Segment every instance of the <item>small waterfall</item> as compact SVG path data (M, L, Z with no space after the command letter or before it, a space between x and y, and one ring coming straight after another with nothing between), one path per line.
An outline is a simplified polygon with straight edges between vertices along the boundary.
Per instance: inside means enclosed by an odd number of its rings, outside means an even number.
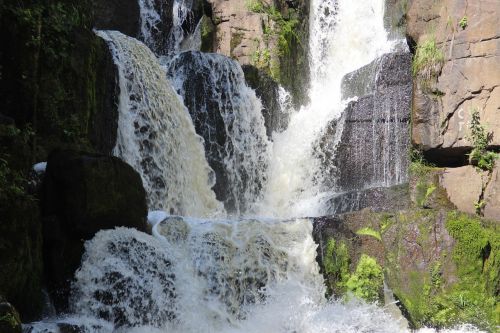
M182 51L198 51L201 47L201 34L199 22L195 22L193 11L193 7L195 0L174 0L173 7L173 25L168 37L169 53L178 53ZM195 28L191 32L190 28Z
M315 36L310 43L311 75L310 104L292 115L287 130L274 136L273 157L268 176L269 182L266 188L261 210L262 215L285 216L311 216L320 215L325 212L325 204L332 194L330 189L324 186L326 179L324 163L332 163L321 156L317 156L317 147L328 128L328 124L339 119L347 103L342 100L341 87L342 78L347 74L367 64L382 54L392 50L383 24L384 0L377 0L368 2L347 0L313 0L311 4L311 36ZM342 131L341 126L337 126L336 131Z
M98 35L108 42L118 69L120 87L118 136L114 154L133 166L141 175L148 197L149 209L162 209L171 213L196 216L210 216L219 213L222 209L211 188L215 180L213 173L205 160L202 140L195 132L192 122L186 109L166 78L165 73L153 53L143 43L117 32L99 30Z
M254 91L246 85L242 69L237 62L222 55L197 52L184 52L172 58L168 64L168 74L178 92L182 96L194 122L198 134L205 138L205 150L208 161L215 171L217 179L215 190L219 199L224 201L228 211L238 215L248 212L259 198L262 187L266 180L265 174L270 158L264 120L261 112L262 106Z

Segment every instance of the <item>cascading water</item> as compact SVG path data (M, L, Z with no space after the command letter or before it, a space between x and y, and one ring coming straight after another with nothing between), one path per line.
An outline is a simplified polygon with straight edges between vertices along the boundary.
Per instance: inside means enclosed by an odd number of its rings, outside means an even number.
M342 78L347 74L367 64L380 55L391 50L391 44L387 39L387 35L383 25L384 0L375 0L368 3L360 1L338 0L322 1L318 0L311 3L311 36L317 36L310 41L311 77L310 104L292 115L287 130L274 136L273 155L268 177L269 182L265 190L265 197L260 211L265 215L282 216L315 216L325 213L324 203L331 196L330 189L324 189L323 160L315 155L315 149L331 121L339 118L346 105L342 100L341 89ZM337 126L337 132L341 132L341 128Z
M324 297L324 286L316 260L316 246L312 237L312 222L308 219L247 219L231 221L164 216L153 223L153 236L130 229L120 228L100 232L87 244L81 267L76 273L72 301L72 315L32 324L26 330L31 333L73 331L96 333L194 333L202 332L289 333L338 332L347 333L408 332L382 308L360 302L327 301ZM342 101L340 87L344 75L366 64L390 49L383 26L383 1L312 0L311 25L312 88L310 105L292 114L288 129L273 136L273 158L267 174L262 171L267 152L265 141L247 141L266 136L255 113L259 106L254 94L241 85L240 69L228 60L214 60L216 56L197 54L192 60L199 64L170 62L169 74L187 104L194 104L194 120L208 110L206 99L191 101L185 83L191 81L184 66L207 71L209 95L219 96L218 113L224 120L224 129L233 147L220 146L214 151L225 154L224 165L228 174L235 172L229 186L247 186L252 177L261 177L257 188L238 198L243 205L258 200L258 187L265 186L264 197L260 204L260 213L281 218L322 214L321 198L328 196L323 187L321 157L316 156L315 148L330 122L339 118L345 105ZM210 188L210 170L204 157L203 144L197 135L187 111L172 88L156 58L142 43L113 31L99 33L111 47L120 75L120 122L116 153L140 173L149 195L150 207L201 217L220 212L221 208ZM154 14L154 1L140 0L144 29L154 29L161 17ZM480 332L470 327L445 331L440 332ZM153 48L151 34L143 32L143 39ZM286 94L282 93L282 105L286 105ZM249 171L244 162L258 169ZM227 112L242 107L239 114ZM177 41L183 38L172 29ZM208 138L216 134L207 128ZM420 332L435 332L425 329Z
M184 52L169 60L167 72L177 91L182 97L189 110L198 134L205 138L205 150L208 161L215 171L217 179L215 190L218 198L224 202L227 210L237 216L252 210L252 206L259 198L261 189L265 181L265 171L269 163L269 143L266 135L263 116L261 112L262 106L254 91L246 85L243 72L240 65L235 61L222 55L197 52Z
M221 205L216 199L211 187L214 181L213 172L205 161L202 139L196 135L192 122L184 106L166 78L165 73L153 53L143 43L117 32L99 30L98 35L107 41L112 51L115 63L118 67L120 90L119 105L118 136L114 154L129 163L140 174L148 196L149 209L161 209L171 213L192 216L215 216L222 211Z

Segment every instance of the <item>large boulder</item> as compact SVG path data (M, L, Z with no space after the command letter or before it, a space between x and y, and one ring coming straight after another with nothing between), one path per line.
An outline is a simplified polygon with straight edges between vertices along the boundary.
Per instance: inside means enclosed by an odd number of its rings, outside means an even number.
M147 231L147 214L146 195L140 176L127 164L115 157L64 150L51 152L49 157L43 186L42 211L45 267L49 289L54 297L56 307L60 310L65 310L69 283L80 263L84 241L93 237L96 232L103 229L111 229L118 226L135 228L141 231Z
M498 68L500 44L500 29L497 23L500 19L500 13L497 9L499 3L494 0L481 0L472 2L465 0L416 0L411 2L407 15L409 36L417 46L434 39L436 43L436 50L442 54L443 60L442 67L429 82L422 82L417 75L415 82L415 92L413 100L413 118L412 139L414 144L421 147L425 151L428 158L444 166L457 166L466 163L464 155L474 147L470 139L469 123L471 119L471 112L476 109L480 112L482 122L492 134L491 149L500 147L500 107L499 98L500 72Z

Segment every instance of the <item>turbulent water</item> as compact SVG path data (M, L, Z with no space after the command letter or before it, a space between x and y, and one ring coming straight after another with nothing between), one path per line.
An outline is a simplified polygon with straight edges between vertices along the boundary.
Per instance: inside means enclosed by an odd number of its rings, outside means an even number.
M228 211L237 216L248 213L260 197L261 188L265 182L266 170L270 159L269 144L262 114L262 104L252 89L247 86L241 66L234 60L221 55L197 52L185 52L168 60L168 74L178 92L188 107L198 133L205 138L205 148L207 159L216 172L217 180L215 190L219 198L223 200Z
M324 211L323 199L332 196L323 186L322 159L314 150L329 122L339 118L346 105L341 96L341 80L344 75L365 65L392 48L383 27L383 0L311 0L311 103L297 112L292 110L289 95L281 89L279 103L283 113L291 116L287 130L274 133L272 146L267 140L260 110L261 106L254 93L244 84L240 67L233 61L219 56L178 52L191 48L196 32L186 32L182 26L191 16L192 0L174 0L174 26L167 38L168 52L158 52L157 30L162 18L153 0L139 0L142 19L142 39L147 45L117 32L101 31L97 33L109 43L119 72L120 94L118 139L115 154L129 163L141 174L151 210L165 210L150 215L152 235L125 228L102 231L86 243L81 268L76 272L69 315L31 324L25 328L33 333L79 330L90 333L197 333L201 332L276 333L385 333L408 332L407 328L382 307L357 301L325 300L323 280L316 261L316 245L312 239L312 220L295 217L319 215ZM222 204L215 199L213 173L205 157L210 161L213 152L227 179L225 185L237 213L251 212L274 218L238 218L228 220L206 217L223 213ZM221 133L210 128L209 117L222 117L223 131L228 140L221 143L212 137ZM168 54L161 62L167 67L168 75L150 49L156 50L158 56ZM478 332L470 326L441 332ZM197 120L201 123L196 129L205 142L194 131ZM204 90L195 85L200 82L206 86ZM172 83L181 95L182 99L173 90ZM190 61L175 61L187 56Z
M324 134L329 122L339 118L345 107L341 94L341 82L345 75L369 63L382 54L391 51L391 44L388 40L383 24L384 0L375 0L370 2L346 0L313 0L311 6L311 39L310 43L311 75L310 104L292 115L287 130L274 136L272 163L269 170L269 180L261 210L262 214L277 216L318 216L326 211L324 204L331 196L330 189L325 189L322 171L325 161L315 154L315 148ZM336 131L341 134L341 127Z
M142 43L118 32L101 31L97 34L107 41L112 51L115 63L118 67L120 90L119 103L118 136L114 154L129 163L140 174L148 196L149 209L161 209L171 213L192 216L213 216L221 212L222 208L211 188L214 182L213 172L205 160L202 140L196 133L188 113L179 97L173 89L157 59L151 51Z

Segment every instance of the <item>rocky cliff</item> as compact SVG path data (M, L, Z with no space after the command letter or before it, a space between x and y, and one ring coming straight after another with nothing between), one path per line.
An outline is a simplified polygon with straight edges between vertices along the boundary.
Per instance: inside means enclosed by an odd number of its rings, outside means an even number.
M422 150L428 161L437 165L451 168L445 172L442 183L449 193L450 199L460 210L471 213L476 212L489 218L500 220L498 172L493 166L496 159L494 154L500 147L500 35L498 2L493 0L467 1L447 1L413 0L407 9L407 33L410 41L414 43L416 53L413 66L414 76L414 89L412 122L412 139L414 146ZM474 126L480 128L478 137L478 131L474 132ZM480 167L464 166L470 163Z

